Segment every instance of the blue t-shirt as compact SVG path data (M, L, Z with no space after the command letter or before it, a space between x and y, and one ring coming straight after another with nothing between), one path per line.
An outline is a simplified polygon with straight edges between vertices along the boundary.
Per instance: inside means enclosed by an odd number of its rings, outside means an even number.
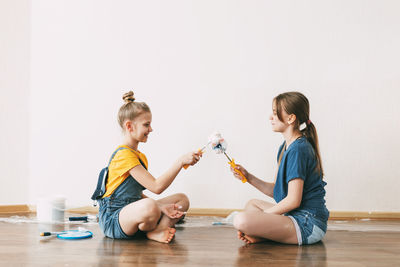
M283 152L282 159L278 170L276 182L274 188L274 198L277 203L286 197L288 193L288 184L292 179L301 178L304 182L302 200L299 209L306 210L323 220L327 220L329 216L329 212L326 207L324 198L326 193L324 188L326 184L322 179L321 174L316 170L317 160L313 147L308 141L306 137L301 137L290 144L289 148ZM285 142L280 146L277 158L279 162L279 156L285 144Z

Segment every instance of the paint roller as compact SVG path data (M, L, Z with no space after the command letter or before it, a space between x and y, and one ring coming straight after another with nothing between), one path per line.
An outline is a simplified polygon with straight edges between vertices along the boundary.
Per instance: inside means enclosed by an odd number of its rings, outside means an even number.
M213 150L218 154L222 153L226 156L229 161L228 163L234 170L237 173L242 177L241 181L246 184L247 180L243 173L239 170L235 169L237 166L233 158L232 159L227 155L226 151L227 147L227 143L226 142L220 133L217 132L212 135L211 135L209 139Z

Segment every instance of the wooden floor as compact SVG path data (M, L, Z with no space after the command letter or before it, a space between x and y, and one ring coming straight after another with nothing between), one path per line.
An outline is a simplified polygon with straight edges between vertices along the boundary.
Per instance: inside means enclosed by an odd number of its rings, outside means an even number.
M104 237L99 228L96 224L65 224L55 225L30 222L0 221L0 266L400 266L400 221L376 221L330 222L328 232L323 242L308 246L284 245L272 242L248 245L237 239L234 229L228 226L211 226L212 218L188 217L185 224L178 226L176 237L171 244L162 244L144 239L136 240L115 240ZM39 237L39 231L58 231L66 229L76 229L80 225L93 232L93 238L73 241L60 240L55 237Z

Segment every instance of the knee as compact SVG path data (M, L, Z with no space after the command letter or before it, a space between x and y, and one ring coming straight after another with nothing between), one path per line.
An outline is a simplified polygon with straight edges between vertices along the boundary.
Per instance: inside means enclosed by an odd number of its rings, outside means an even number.
M245 206L245 209L249 207L253 207L257 205L256 204L258 200L256 199L252 199L248 201Z
M182 193L180 193L176 194L176 195L179 200L180 205L182 205L182 209L186 211L189 209L190 203L189 199L186 195Z
M142 213L144 216L144 220L150 222L154 221L158 221L161 215L161 211L157 204L157 203L154 199L148 198L147 198L143 200L142 205Z
M234 217L233 224L236 229L242 232L247 232L247 230L249 227L249 218L246 213L242 212L240 212Z

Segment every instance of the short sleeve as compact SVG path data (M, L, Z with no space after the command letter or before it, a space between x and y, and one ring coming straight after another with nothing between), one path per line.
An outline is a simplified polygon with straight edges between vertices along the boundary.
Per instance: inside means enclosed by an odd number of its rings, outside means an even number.
M292 180L296 178L300 178L303 180L307 179L306 178L307 170L307 159L306 155L299 150L289 150L286 156L286 181L287 183Z
M116 154L111 162L110 167L110 172L112 169L113 175L114 176L120 176L124 174L130 170L138 165L141 165L140 161L137 155L134 154L134 153L127 149L120 149Z

